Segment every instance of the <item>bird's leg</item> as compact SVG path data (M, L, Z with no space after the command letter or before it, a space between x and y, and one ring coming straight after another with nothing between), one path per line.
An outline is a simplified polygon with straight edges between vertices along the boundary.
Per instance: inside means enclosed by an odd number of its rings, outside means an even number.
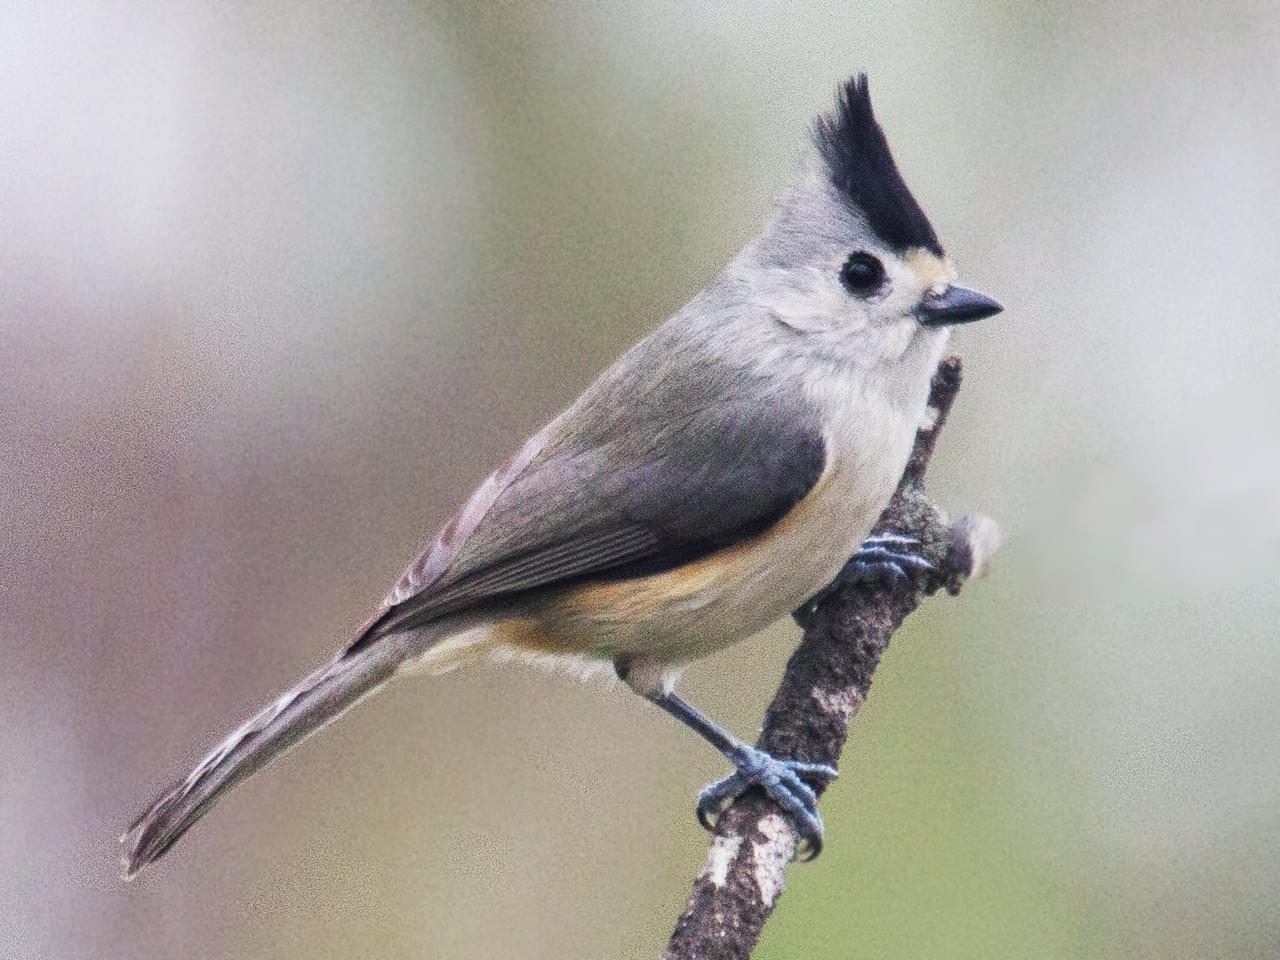
M696 732L726 757L735 766L735 772L703 789L699 795L696 810L699 821L708 830L713 829L715 820L727 804L753 786L758 786L793 818L801 840L808 850L807 860L816 857L822 848L823 824L817 811L815 791L806 780L824 784L837 776L837 771L829 765L778 758L749 745L711 720L674 692L659 687L641 691L646 698Z

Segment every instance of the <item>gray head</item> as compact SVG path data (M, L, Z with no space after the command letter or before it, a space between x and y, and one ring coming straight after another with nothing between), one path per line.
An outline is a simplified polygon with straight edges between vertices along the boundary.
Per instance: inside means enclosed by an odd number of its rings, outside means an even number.
M782 198L761 236L746 247L728 270L725 279L773 321L803 335L813 347L869 363L896 358L924 333L993 315L1002 309L994 300L954 284L956 274L929 221L903 181L873 112L865 75L857 75L839 88L835 110L818 118L814 128L814 149L802 179Z

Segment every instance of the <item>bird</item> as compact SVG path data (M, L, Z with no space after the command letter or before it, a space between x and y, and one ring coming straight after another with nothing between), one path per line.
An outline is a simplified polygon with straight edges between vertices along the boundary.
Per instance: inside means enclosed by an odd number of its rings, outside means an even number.
M228 790L398 676L443 673L466 664L511 657L610 669L633 691L691 728L730 761L732 773L701 791L695 811L708 829L731 799L758 785L791 817L801 842L816 856L824 835L814 788L836 776L831 766L769 755L716 724L675 691L686 665L754 634L798 608L839 576L915 572L928 565L909 537L891 532L869 536L899 481L925 410L930 379L945 350L951 327L1000 313L996 300L956 283L957 272L924 212L905 184L872 107L867 76L861 73L837 85L834 107L816 117L798 174L767 215L762 229L691 301L617 359L573 402L482 483L396 581L381 605L338 655L248 719L149 806L121 836L126 880L167 852Z

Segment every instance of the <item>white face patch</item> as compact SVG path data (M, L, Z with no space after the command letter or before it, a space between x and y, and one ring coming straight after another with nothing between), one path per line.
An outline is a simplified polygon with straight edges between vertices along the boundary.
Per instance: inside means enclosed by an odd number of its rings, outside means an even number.
M849 295L838 280L839 263L827 269L805 270L766 270L753 274L752 281L756 301L766 308L772 318L798 331L810 333L831 329L836 323L847 333L861 329L866 323L865 318L849 312Z

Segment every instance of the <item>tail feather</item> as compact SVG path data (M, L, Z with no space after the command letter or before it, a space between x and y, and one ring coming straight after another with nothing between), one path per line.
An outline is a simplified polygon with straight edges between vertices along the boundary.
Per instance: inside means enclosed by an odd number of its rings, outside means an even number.
M125 880L164 854L226 791L378 689L391 678L406 654L402 644L389 637L353 656L342 656L314 673L240 726L179 782L153 802L119 839L126 846L122 861Z

